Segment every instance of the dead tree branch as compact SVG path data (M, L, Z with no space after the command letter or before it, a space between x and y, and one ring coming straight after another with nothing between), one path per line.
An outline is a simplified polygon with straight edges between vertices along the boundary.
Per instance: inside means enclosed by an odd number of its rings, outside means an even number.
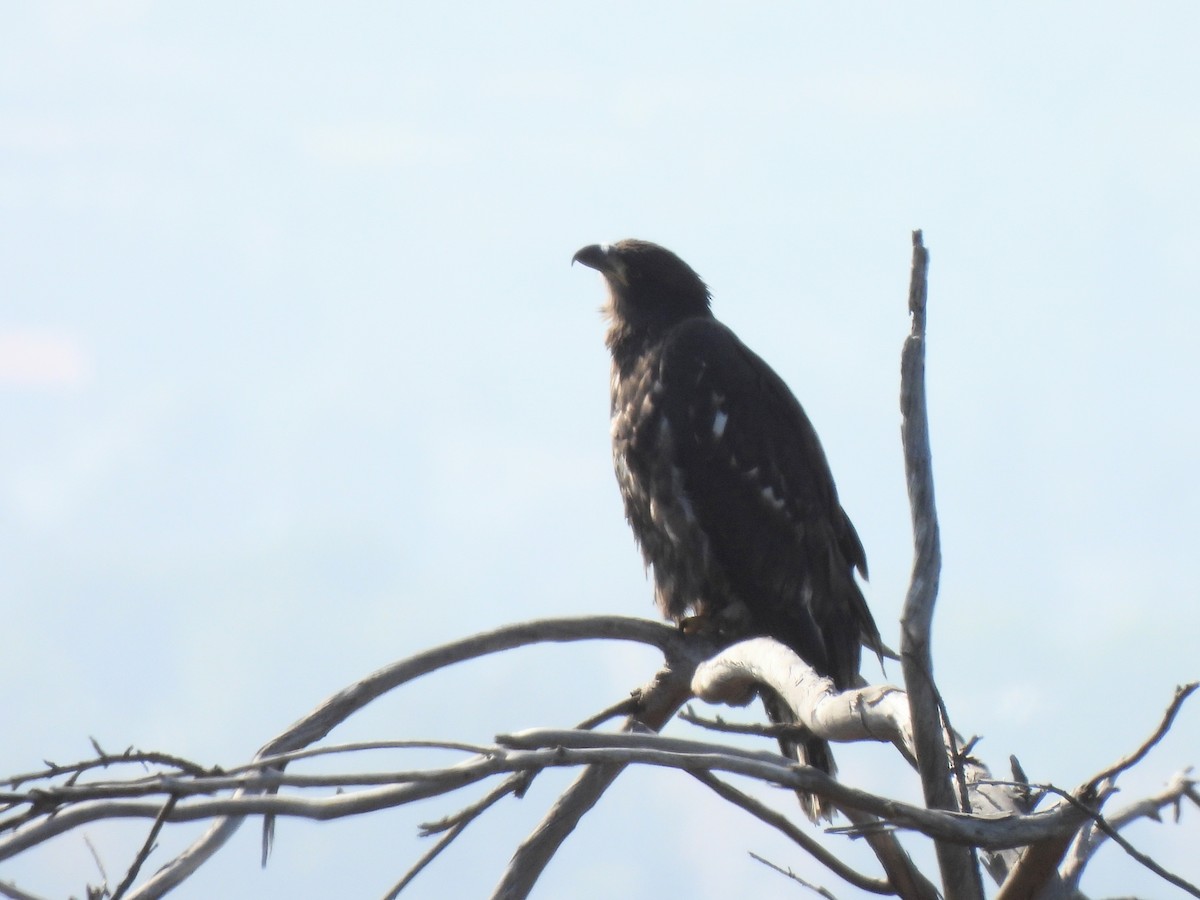
M190 819L215 819L206 834L147 881L126 895L134 900L160 897L186 879L232 836L246 814L306 814L321 818L347 814L335 804L324 806L293 797L277 805L271 797L255 796L277 788L282 782L271 773L277 757L306 747L324 737L332 728L386 692L420 676L452 664L534 643L586 640L631 640L656 646L670 659L696 652L696 641L688 643L678 630L664 624L620 616L603 616L539 621L508 626L431 649L387 667L342 690L266 745L249 767L259 773L238 788L233 797L172 809L167 821ZM104 806L93 803L68 809L48 820L32 821L0 840L0 859L86 822L109 817L147 816L151 807L155 819L162 808L124 802ZM72 779L83 771L118 761L98 749L101 758L72 768ZM390 798L357 795L349 809L359 808L356 804L390 803ZM21 775L11 781L27 782L38 775ZM58 775L61 768L49 765L46 776ZM269 826L263 843L269 845Z
M542 821L518 848L493 893L497 900L519 900L526 897L549 861L586 812L591 809L624 768L625 763L589 765L560 797ZM640 727L658 732L690 697L690 675L698 661L693 659L681 670L669 666L659 672L648 686L642 689L643 707L636 716L629 717L624 726L624 732Z
M1118 832L1134 822L1144 818L1162 822L1162 812L1168 808L1173 809L1174 821L1179 822L1184 801L1188 801L1200 808L1200 791L1197 787L1197 781L1188 769L1175 775L1159 793L1127 805L1114 814L1107 817L1107 822L1112 832ZM1064 883L1073 890L1077 888L1085 867L1105 841L1110 838L1110 833L1099 827L1098 823L1092 823L1076 836L1060 870Z
M1094 776L1088 784L1092 790L1096 790L1101 783L1115 780L1118 775L1139 763L1168 732L1184 702L1200 686L1200 682L1193 682L1176 687L1175 694L1157 729L1139 748L1110 767Z
M692 772L693 776L727 801L740 807L790 838L815 859L848 883L870 893L890 895L896 893L890 880L872 878L854 870L782 814L708 772Z
M934 682L931 646L931 627L940 574L940 544L933 483L924 377L928 255L920 231L913 232L913 259L909 298L911 330L903 349L901 372L902 439L913 526L914 554L912 577L903 608L901 623L901 662L909 699L919 772L927 805L932 809L957 810L958 804L951 779L952 761L947 753L938 693ZM982 900L982 883L972 849L937 842L936 847L945 892L948 900Z
M591 731L542 729L502 737L483 754L444 768L394 772L307 776L246 766L238 774L202 775L177 772L122 782L118 780L29 790L21 797L31 804L42 804L41 821L17 828L0 847L0 858L5 858L50 837L94 820L135 817L171 822L269 814L329 819L385 808L444 794L495 775L539 771L547 767L588 766L590 771L613 771L632 763L666 766L692 772L710 785L713 772L724 772L825 795L844 810L875 817L876 824L861 827L862 834L878 833L877 824L917 831L948 843L995 849L1026 846L1076 832L1089 815L1067 803L1041 813L988 816L927 809L883 798L843 785L816 770L799 766L773 752L739 750L714 744L642 733L599 734ZM333 785L366 788L332 796L310 798L266 793L268 789ZM553 840L541 846L535 861L544 868L547 847L559 845L566 830L550 816ZM514 868L513 881L519 889L537 867L525 861ZM233 796L204 799L199 795L233 790ZM156 794L168 799L166 813L162 802L145 798ZM454 744L455 751L470 749L470 745ZM6 794L5 801L12 804L18 798ZM576 823L582 811L570 812ZM425 747L433 742L412 742Z
M569 766L599 762L637 763L687 770L722 771L827 797L840 807L877 815L888 828L910 830L953 843L995 849L1022 846L1074 828L1087 816L1065 806L1026 815L1005 815L990 817L926 808L887 798L844 785L819 770L798 765L775 752L741 750L710 743L646 734L603 734L554 729L533 729L497 738L502 747L537 755L525 761L515 752L508 754L503 765L534 764L545 766ZM860 833L859 828L832 829L842 833Z
M626 766L639 764L678 769L784 835L845 882L866 891L914 900L935 900L938 889L912 862L896 834L910 831L934 840L944 892L949 900L982 899L982 879L974 851L981 850L1004 899L1074 900L1083 869L1102 844L1113 840L1166 880L1200 897L1200 890L1131 847L1118 831L1132 822L1200 801L1195 780L1185 771L1161 792L1105 818L1100 813L1120 774L1140 762L1169 729L1195 684L1180 687L1157 729L1136 751L1099 773L1074 792L1040 786L1063 801L1035 812L1025 778L1014 763L1014 782L997 782L954 733L933 679L931 628L940 572L940 548L931 469L924 375L927 255L919 232L914 233L909 304L913 326L902 353L902 434L913 526L914 562L901 623L901 659L907 692L886 684L839 692L788 648L764 637L722 649L709 640L660 623L615 616L547 620L513 625L436 647L387 666L340 691L265 745L248 763L224 771L167 754L133 751L111 756L93 741L97 758L12 776L0 792L0 862L91 822L141 818L152 824L114 896L157 899L184 881L223 845L248 815L263 817L265 860L276 815L325 821L413 803L494 779L490 792L422 830L440 837L387 894L395 897L471 823L507 795L522 796L535 775L549 768L578 768L579 775L515 852L492 896L506 900L525 899L565 839ZM584 640L636 641L660 649L665 663L652 680L627 699L583 720L577 729L535 729L497 737L494 742L385 741L317 746L332 729L385 693L440 668L533 644ZM926 803L922 807L866 792L770 751L749 750L657 734L693 695L714 703L744 704L766 685L788 704L805 730L832 741L891 742L918 771ZM852 824L826 832L861 837L874 849L886 879L857 872L786 816L736 788L724 774L822 796L842 811ZM413 748L437 749L456 754L452 762L428 768L310 775L295 771L313 757ZM136 884L163 828L186 820L210 822L206 834L140 884ZM0 896L39 900L34 895L0 881ZM618 716L626 717L618 732L591 730ZM332 787L339 793L317 796L303 792ZM127 765L140 766L137 777L121 777ZM778 734L776 726L754 728L761 734Z
M0 881L0 894L12 900L44 900L44 898L38 896L19 889L15 885Z
M1059 796L1066 801L1062 806L1071 806L1080 810L1092 820L1093 825L1109 839L1120 846L1129 856L1162 879L1180 888L1192 896L1200 898L1200 888L1185 879L1166 869L1150 856L1140 851L1122 836L1119 832L1099 811L1106 797L1112 793L1111 782L1103 782L1099 796L1092 796L1090 785L1086 785L1074 792L1068 792L1051 785L1039 785L1042 790ZM1014 898L1026 895L1009 893L1008 897Z
M742 705L754 696L760 685L770 686L795 713L799 722L815 735L834 742L874 741L891 742L909 759L912 755L912 735L907 700L903 691L891 685L870 686L843 692L837 691L830 679L821 676L788 647L770 638L754 638L731 646L698 667L692 681L692 691L699 698L709 702Z

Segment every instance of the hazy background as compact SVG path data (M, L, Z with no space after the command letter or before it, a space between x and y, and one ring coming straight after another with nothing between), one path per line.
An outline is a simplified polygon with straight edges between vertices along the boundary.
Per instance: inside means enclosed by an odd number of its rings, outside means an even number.
M568 262L582 244L637 235L676 249L712 286L715 311L783 374L812 415L872 564L868 600L892 644L911 557L896 401L912 228L923 228L932 254L928 377L945 565L934 640L938 676L955 721L1000 775L1015 752L1032 778L1073 787L1151 733L1176 683L1196 678L1200 355L1200 9L1193 3L1017 3L989 9L930 3L234 3L44 2L8 4L0 34L0 435L0 773L88 757L91 735L112 752L133 745L232 766L341 686L422 647L529 617L594 613L655 614L610 470L600 277ZM682 774L627 772L547 871L539 898L805 896L746 854L756 851L849 899L855 892ZM644 681L656 660L644 649L575 646L517 652L424 680L373 706L331 739L437 737L488 740L496 731L575 722ZM260 872L253 825L177 893L179 897L380 897L422 851L415 824L453 811L466 797L334 824L281 822L274 860ZM567 780L557 773L475 824L405 896L486 896L513 849ZM81 835L0 868L0 878L59 898L101 878ZM1190 706L1161 746L1122 783L1130 801L1200 759L1200 710ZM1127 837L1196 882L1200 811L1188 809L1180 826L1142 822ZM899 797L917 797L916 779L883 747L840 750L845 780ZM1109 846L1084 885L1094 895L1168 896L1171 889ZM149 823L86 829L115 886ZM152 868L199 830L168 828ZM409 767L411 755L370 763Z

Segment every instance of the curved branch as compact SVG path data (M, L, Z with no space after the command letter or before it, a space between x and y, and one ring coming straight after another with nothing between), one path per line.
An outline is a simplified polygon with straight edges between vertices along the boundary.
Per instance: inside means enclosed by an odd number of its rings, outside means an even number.
M870 698L870 689L832 696L819 677L794 669L804 664L796 659L781 665L739 667L732 662L756 646L752 641L729 649L698 675L690 663L669 667L637 698L640 718L626 721L626 734L600 734L584 730L536 730L497 738L499 746L480 747L454 742L408 741L353 744L261 757L257 763L220 775L173 773L121 783L113 781L38 789L6 797L12 803L29 805L39 820L22 826L0 843L0 859L87 822L113 818L142 818L173 822L253 815L284 815L323 820L360 814L445 794L490 777L512 773L530 775L550 767L582 766L585 772L516 855L497 896L523 897L571 829L626 764L648 764L682 769L709 783L714 772L726 772L825 796L857 824L846 830L889 845L875 848L895 888L905 897L931 896L918 880L904 882L905 866L884 852L890 847L903 853L889 829L912 829L943 842L997 850L1060 841L1095 814L1097 796L1081 788L1082 805L1067 804L1034 814L970 815L909 805L850 788L811 768L799 766L773 752L742 750L709 743L628 731L660 726L691 693L691 683L717 685L713 690L744 694L746 679L758 679L772 671L788 673L812 699L817 713L808 715L808 722L850 739L856 719L863 736L878 739L885 729L904 733L898 689L887 689L894 712L877 720L852 698ZM372 749L382 746L443 746L449 749L483 752L457 764L435 769L334 775L286 774L278 763L325 753ZM274 795L276 788L334 785L376 784L381 786L320 798ZM1194 783L1188 779L1173 796L1195 798ZM199 800L194 794L235 790L234 796ZM680 652L700 654L702 645L687 637ZM168 800L138 801L127 798L163 794ZM470 820L470 811L449 824L453 828Z
M756 638L732 646L699 667L693 680L693 689L698 697L714 702L742 703L760 683L768 686L788 705L798 721L815 734L832 741L890 740L911 764L915 762L910 707L904 691L889 685L865 687L840 693L786 646L767 638ZM1013 792L992 782L990 772L981 761L968 756L962 760L962 771L971 811L983 815L1018 814L1027 811L1017 802ZM937 893L916 871L900 847L887 844L887 834L874 837L868 829L873 848L905 896L930 896ZM1003 881L1018 852L1007 850L989 853L989 865L998 882ZM870 824L860 815L851 819L864 828Z
M1200 682L1192 682L1176 687L1174 696L1155 732L1148 737L1138 749L1096 775L1089 781L1088 786L1092 791L1096 791L1102 782L1113 780L1120 774L1140 762L1149 752L1168 732L1184 702L1200 686Z
M877 741L893 743L910 760L912 753L912 735L907 698L902 690L892 685L871 686L839 692L830 679L821 676L788 647L772 638L751 638L731 646L698 667L692 681L692 689L697 697L709 702L738 704L753 695L758 685L767 685L788 705L802 725L819 737L836 742Z
M334 727L378 697L399 685L433 671L456 663L532 643L608 639L631 640L656 646L669 656L685 652L684 636L676 629L663 624L622 616L595 616L538 621L508 626L434 648L386 667L338 693L263 747L257 756L271 756L300 749L322 738ZM160 897L186 879L232 836L241 825L241 818L218 819L204 835L142 885L127 896L132 900L149 900ZM264 855L270 850L270 823L264 825Z

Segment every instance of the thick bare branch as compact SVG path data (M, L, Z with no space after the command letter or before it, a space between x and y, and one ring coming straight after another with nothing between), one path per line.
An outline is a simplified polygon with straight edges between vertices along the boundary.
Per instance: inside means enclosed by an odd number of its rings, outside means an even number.
M12 900L44 900L44 898L35 895L18 888L13 884L0 881L0 894Z
M1057 867L1073 838L1073 833L1063 833L1035 843L1026 848L1012 867L993 900L1022 900L1042 896L1046 890L1059 891L1062 886Z
M835 742L872 741L892 742L911 759L912 738L907 700L903 691L891 685L871 686L839 693L830 679L821 676L788 647L770 638L754 638L731 646L698 667L692 681L692 689L696 696L709 702L741 704L754 695L760 685L769 685L795 713L799 722L819 737Z
M787 647L764 637L736 644L697 668L692 687L698 697L714 702L745 702L759 683L767 685L789 705L797 720L818 735L834 741L890 740L911 764L913 758L910 708L904 692L892 686L867 687L838 694L829 680L822 678ZM971 810L981 815L1018 814L1026 811L1011 789L991 782L990 772L980 760L965 755L959 765ZM873 846L894 881L910 890L905 896L917 896L924 886L902 850L887 843L889 838L868 830L863 832L879 846ZM1012 849L988 853L989 870L1000 883L1020 854ZM870 825L861 812L853 820L859 825Z

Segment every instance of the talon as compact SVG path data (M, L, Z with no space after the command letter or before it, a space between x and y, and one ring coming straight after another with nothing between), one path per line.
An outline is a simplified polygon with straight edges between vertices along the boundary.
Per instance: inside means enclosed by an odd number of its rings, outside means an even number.
M694 615L681 618L678 622L678 626L683 633L690 635L715 635L719 629L710 617L705 615Z

